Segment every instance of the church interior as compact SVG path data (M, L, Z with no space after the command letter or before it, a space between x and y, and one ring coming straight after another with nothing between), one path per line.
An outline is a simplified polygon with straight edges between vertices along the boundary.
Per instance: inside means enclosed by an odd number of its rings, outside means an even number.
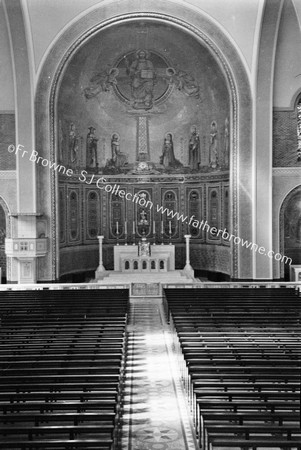
M0 368L0 449L119 450L222 450L300 449L301 191L301 60L297 49L301 47L301 0L48 0L0 0Z

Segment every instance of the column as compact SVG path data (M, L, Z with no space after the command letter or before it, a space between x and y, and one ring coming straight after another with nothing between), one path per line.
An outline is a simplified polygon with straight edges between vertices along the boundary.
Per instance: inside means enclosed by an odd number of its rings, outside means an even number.
M184 237L186 241L186 264L184 268L184 271L189 275L190 275L194 277L194 271L191 265L190 264L190 250L189 243L191 236L192 235L184 235Z
M137 119L137 160L140 161L149 161L150 159L149 144L149 120L148 116L146 116L140 115Z
M103 242L104 236L98 236L99 244L99 265L97 269L95 274L97 279L97 274L106 270L103 265Z

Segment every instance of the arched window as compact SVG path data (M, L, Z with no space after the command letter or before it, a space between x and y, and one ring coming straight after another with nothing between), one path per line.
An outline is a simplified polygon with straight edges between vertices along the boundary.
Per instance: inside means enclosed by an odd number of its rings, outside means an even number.
M98 194L94 191L89 191L87 199L88 199L87 206L87 225L88 237L94 239L97 237L98 231L98 225L99 203L99 198Z
M210 216L209 215L211 229L211 231L213 227L215 228L219 228L218 224L219 216L219 211L218 213L219 205L219 201L218 197L217 192L216 190L212 190L210 194L209 212ZM209 234L210 239L215 238L216 238L216 232L210 232Z
M202 214L201 213L201 205L200 194L198 191L194 190L189 193L189 215L190 217L194 217L194 219L190 225L188 225L188 234L191 234L192 237L198 237L201 232L201 231L198 226L198 224L201 219Z
M125 270L129 270L130 266L129 261L125 261Z
M163 202L163 206L169 210L174 212L178 211L177 198L177 194L173 191L170 190L164 193ZM163 221L164 223L164 232L165 236L171 237L175 237L175 236L177 232L178 223L176 217L173 217L175 218L165 216Z
M148 262L144 261L142 263L142 268L143 270L147 269L147 263Z
M79 207L78 192L74 191L71 191L69 195L69 221L68 225L69 229L69 238L72 242L79 239Z
M134 261L133 268L134 270L138 270L138 262L136 261Z
M160 268L161 270L164 269L164 261L162 260L160 260Z
M156 269L156 263L153 259L151 262L151 269Z

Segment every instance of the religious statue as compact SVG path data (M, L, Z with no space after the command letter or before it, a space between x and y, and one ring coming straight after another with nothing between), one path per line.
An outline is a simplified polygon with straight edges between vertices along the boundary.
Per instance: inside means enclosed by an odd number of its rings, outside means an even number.
M160 158L160 164L162 164L167 168L173 168L180 167L181 163L175 158L172 134L168 132L165 136L163 146L162 154Z
M127 161L127 158L125 154L120 152L120 138L118 134L114 133L111 138L111 143L112 159L113 165L118 168L123 166Z
M69 134L69 159L71 164L74 165L76 164L78 158L79 140L79 136L77 135L74 123L70 123Z
M189 141L189 166L190 166L192 170L198 170L199 168L200 156L200 140L199 135L195 126L191 126L191 135Z
M200 95L199 90L200 90L199 86L193 77L193 76L182 70L177 70L172 67L166 69L167 80L169 84L173 84L179 91L183 92L186 96L192 97L199 98Z
M109 92L113 86L117 84L116 78L119 74L119 70L115 67L113 68L109 68L102 71L94 76L90 80L90 86L84 89L84 94L87 99L93 98L97 95L102 92Z
M87 128L91 131L87 134L86 144L86 148L87 166L89 167L93 167L97 168L98 166L97 151L97 146L98 138L96 138L95 132L96 128L92 127Z
M214 169L217 168L218 160L218 155L217 136L217 123L213 120L211 124L210 138L209 157L209 163L210 167Z
M136 58L130 65L125 56L125 60L127 68L127 73L130 77L132 100L133 98L133 108L138 109L145 109L143 110L151 109L153 105L153 94L154 86L156 82L156 75L153 64L149 58L149 52L141 49L136 52Z

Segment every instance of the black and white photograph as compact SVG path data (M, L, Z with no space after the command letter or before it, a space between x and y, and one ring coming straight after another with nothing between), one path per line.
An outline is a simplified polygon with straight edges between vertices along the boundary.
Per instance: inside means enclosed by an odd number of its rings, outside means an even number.
M301 354L301 0L0 0L0 450L301 450L301 418L300 414Z

